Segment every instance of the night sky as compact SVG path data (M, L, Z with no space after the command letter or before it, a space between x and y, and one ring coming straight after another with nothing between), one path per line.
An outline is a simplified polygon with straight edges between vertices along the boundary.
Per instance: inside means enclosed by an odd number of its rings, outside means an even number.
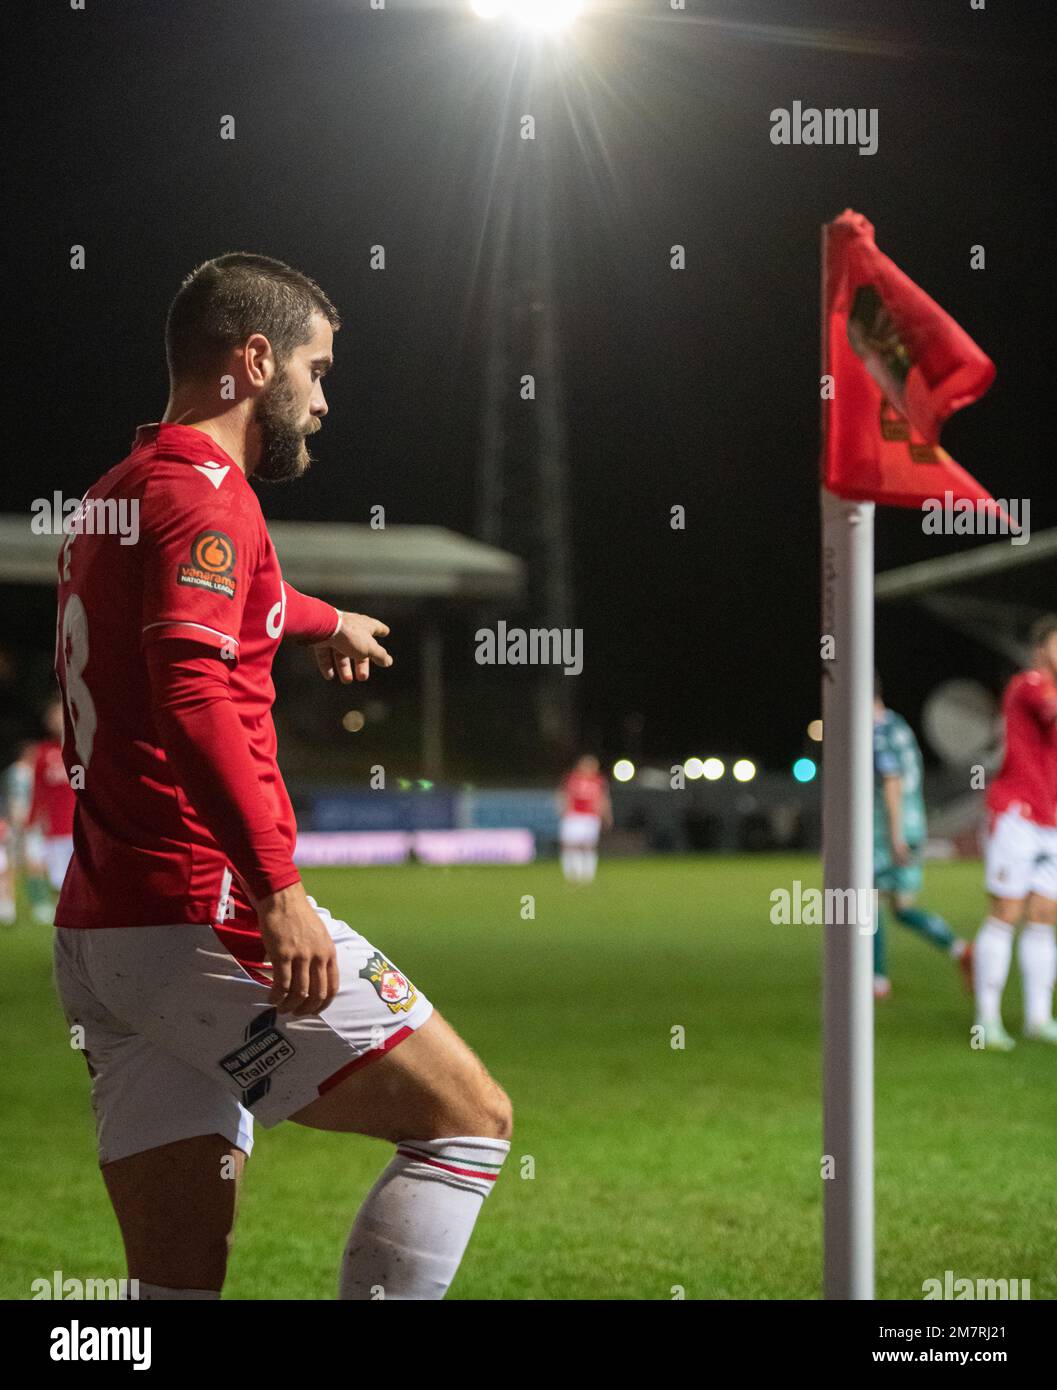
M576 625L584 627L586 666L577 688L582 720L608 756L620 754L624 716L643 713L642 753L665 760L729 749L777 765L800 751L804 723L818 713L818 226L850 205L874 221L879 246L959 321L998 364L996 386L946 427L944 446L998 496L1030 497L1033 531L1057 524L1051 433L1052 180L1052 70L1041 38L1050 5L993 0L979 13L965 0L689 0L681 13L662 0L588 10L549 59L537 141L519 141L515 94L530 54L460 5L369 8L365 0L87 0L83 14L63 0L8 1L6 258L8 408L0 512L27 512L34 497L79 493L126 453L136 424L160 418L168 394L161 328L179 280L203 259L237 249L283 258L317 279L343 313L326 421L306 480L261 494L268 517L364 521L378 502L391 522L434 523L472 534L489 329L486 289L501 190L521 160L525 179L547 177L554 213L553 294L566 414ZM949 674L1001 678L994 658L904 608L882 614L877 637L891 701L914 717L928 688ZM815 107L878 107L879 151L772 145L769 111L797 100ZM46 654L53 638L48 594L5 588L0 644ZM878 570L975 543L923 537L918 514L887 512L877 517ZM1017 596L1040 609L1057 605L1043 573ZM452 664L473 673L470 632ZM669 247L686 245L687 270L669 269ZM388 269L371 271L367 253L384 242ZM686 532L669 529L671 505L686 506ZM73 243L86 246L87 269L68 268ZM974 243L986 247L987 269L969 269ZM224 114L235 115L236 140L219 139Z

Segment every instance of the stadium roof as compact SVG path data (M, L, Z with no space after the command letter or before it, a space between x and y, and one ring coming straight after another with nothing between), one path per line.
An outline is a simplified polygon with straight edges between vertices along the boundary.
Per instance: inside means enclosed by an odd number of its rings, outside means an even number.
M973 581L998 573L1052 559L1057 553L1057 527L1033 535L1025 546L1014 545L1007 539L975 548L965 553L957 553L910 564L877 574L874 593L878 601L916 597L929 591Z
M268 526L286 577L298 588L335 595L399 597L414 601L439 600L453 603L492 600L516 601L524 597L525 567L519 557L447 529L433 526L398 525L379 531L364 525L315 522L276 522ZM0 582L16 584L54 584L60 536L31 532L29 515L0 515Z
M1057 558L1057 527L1032 534L1027 544L1015 545L1007 538L970 549L884 571L875 576L876 603L909 602L918 605L935 618L1021 666L1031 658L1025 635L1033 618L1051 607L1052 574L1036 567Z

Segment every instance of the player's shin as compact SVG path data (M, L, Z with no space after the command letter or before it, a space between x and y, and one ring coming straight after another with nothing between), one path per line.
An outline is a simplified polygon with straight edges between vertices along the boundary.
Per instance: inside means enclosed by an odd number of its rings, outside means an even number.
M1001 1025L1001 1000L1008 975L1012 952L1013 928L995 917L988 917L976 937L973 956L974 982L978 1024L985 1026Z
M338 1297L343 1300L442 1300L455 1275L485 1197L494 1185L510 1147L509 1141L494 1137L466 1137L403 1141L363 1203L349 1237L342 1263Z
M1025 1031L1029 1033L1043 1031L1050 1027L1052 1020L1054 985L1057 978L1057 933L1052 925L1030 921L1021 933L1018 945L1018 959L1023 985Z

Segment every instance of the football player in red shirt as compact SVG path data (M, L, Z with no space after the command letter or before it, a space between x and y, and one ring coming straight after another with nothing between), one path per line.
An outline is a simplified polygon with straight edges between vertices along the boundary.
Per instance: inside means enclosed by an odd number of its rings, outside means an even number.
M562 783L559 797L561 817L559 832L561 867L567 882L593 882L597 867L598 854L597 849L601 827L612 827L612 810L605 777L600 773L598 759L590 755L582 756Z
M54 914L49 889L60 892L73 849L72 833L75 796L70 785L63 759L62 743L64 724L62 700L50 701L43 711L42 724L48 736L28 748L24 756L30 765L32 777L32 798L28 814L25 840L26 886L34 918L37 922L51 924Z
M1030 636L1034 665L1012 678L1004 695L1005 752L1002 767L987 792L988 826L985 867L991 909L975 941L973 960L976 1019L986 1047L1006 1052L1015 1045L1002 1024L1001 999L1010 968L1014 930L1023 919L1026 923L1019 939L1019 962L1023 984L1025 1036L1057 1044L1057 1023L1053 1018L1053 997L1057 966L1057 632L1057 615L1036 621Z
M102 1170L141 1298L217 1298L224 1281L239 1175L252 1146L253 1120L367 1135L395 1143L395 1155L362 1205L349 1237L339 1277L340 1298L443 1298L509 1148L510 1106L505 1094L429 1001L379 949L308 897L292 858L297 827L276 759L271 665L283 637L313 646L324 677L347 682L389 665L385 624L301 594L284 581L250 478L273 482L296 478L310 465L305 441L328 413L320 381L330 366L338 314L317 284L280 261L237 252L203 264L184 281L169 310L165 338L172 390L163 423L140 427L129 456L89 488L61 551L56 664L65 704L65 762L76 792L74 854L56 912L56 979L68 1021L82 1036L91 1079Z
M10 849L12 836L10 823L6 817L0 814L0 925L13 926L17 918L13 864Z

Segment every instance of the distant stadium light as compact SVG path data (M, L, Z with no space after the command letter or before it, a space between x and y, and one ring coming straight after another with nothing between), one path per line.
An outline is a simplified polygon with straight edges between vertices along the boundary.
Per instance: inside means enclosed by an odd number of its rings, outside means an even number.
M821 742L823 738L823 721L820 719L813 719L807 727L807 735L812 741Z
M805 756L796 760L792 770L794 778L800 783L807 783L813 780L817 773L817 766L814 760Z
M724 763L720 759L712 757L703 761L703 776L708 780L712 781L719 780L724 775L725 769Z
M685 760L683 766L683 770L686 777L691 780L696 780L703 776L704 770L704 763L700 758L692 757Z
M740 782L746 782L751 781L755 776L757 770L755 764L751 760L745 759L741 759L733 764L732 773L735 779Z
M582 8L580 0L471 0L471 10L481 19L490 19L508 15L527 27L544 31L556 31L565 27L574 20Z
M615 780L622 783L631 781L635 775L635 766L629 759L621 759L614 764L612 772Z

